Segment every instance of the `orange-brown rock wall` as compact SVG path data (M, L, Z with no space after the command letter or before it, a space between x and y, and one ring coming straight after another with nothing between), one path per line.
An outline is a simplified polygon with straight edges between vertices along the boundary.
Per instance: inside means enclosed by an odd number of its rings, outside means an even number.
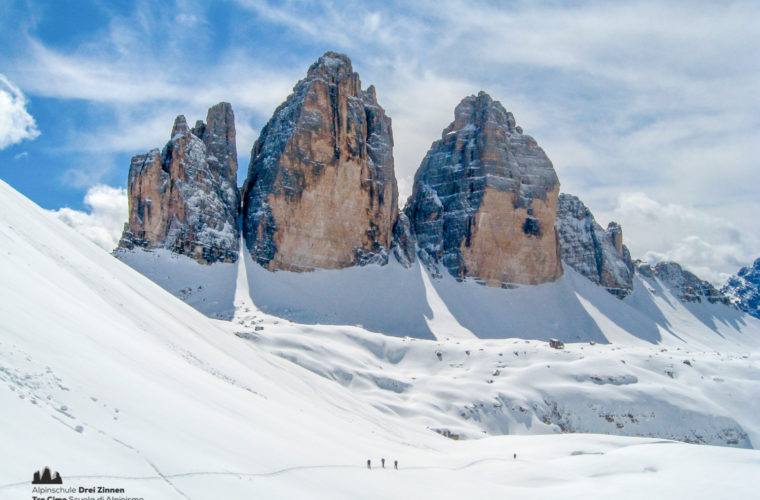
M470 243L462 242L461 251L467 267L467 274L485 282L491 286L513 283L534 285L558 279L562 274L556 235L553 223L557 208L556 202L559 190L559 186L547 194L547 200L534 200L532 204L532 215L544 229L538 234L527 234L524 230L525 221L529 216L525 208L515 208L515 194L490 188L486 189L481 206L477 213Z
M244 188L243 224L245 241L254 259L269 269L302 271L320 268L334 269L375 262L386 263L392 239L392 230L397 214L397 189L393 167L391 122L377 102L373 87L362 91L358 74L353 72L348 58L342 54L328 53L310 68L306 78L297 84L292 95L278 108L254 145L249 173Z

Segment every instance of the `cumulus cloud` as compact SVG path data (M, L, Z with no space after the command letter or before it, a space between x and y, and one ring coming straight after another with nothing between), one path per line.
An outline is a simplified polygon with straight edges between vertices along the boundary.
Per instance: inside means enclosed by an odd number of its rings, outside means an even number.
M0 74L0 150L26 139L30 140L38 137L40 133L36 126L35 120L28 112L26 108L27 102L26 98L19 88L12 83L2 74Z
M626 244L634 256L653 263L665 260L678 262L691 271L716 285L720 285L743 265L747 265L760 250L758 243L730 221L710 215L702 210L673 203L662 203L640 192L620 194L613 216L623 227Z
M76 210L66 207L51 212L56 216L56 217L105 250L110 252L117 246L124 225L128 217L128 206L126 190L122 188L116 188L101 184L92 187L87 191L84 200L87 211Z

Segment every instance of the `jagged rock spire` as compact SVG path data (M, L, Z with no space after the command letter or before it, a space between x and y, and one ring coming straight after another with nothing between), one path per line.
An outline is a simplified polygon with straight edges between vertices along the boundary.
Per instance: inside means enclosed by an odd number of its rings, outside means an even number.
M581 200L572 195L561 193L559 197L556 224L562 261L593 282L604 287L612 294L622 299L630 293L633 287L634 267L629 251L623 244L622 229L616 222L610 222L606 231L596 222L592 213Z
M310 67L305 78L297 83L292 94L277 109L254 144L248 174L243 191L243 230L246 245L256 261L267 268L300 271L318 268L340 268L374 262L386 263L391 245L392 231L397 215L397 187L393 165L391 121L377 101L373 87L363 92L358 74L353 71L349 57L328 51Z
M177 117L172 128L171 138L162 151L155 149L145 154L133 157L130 168L128 184L129 218L119 245L124 248L163 248L192 257L200 262L233 261L237 259L239 235L237 221L239 210L239 196L236 183L237 164L234 117L230 104L222 102L209 109L206 124L199 120L191 130L183 114Z

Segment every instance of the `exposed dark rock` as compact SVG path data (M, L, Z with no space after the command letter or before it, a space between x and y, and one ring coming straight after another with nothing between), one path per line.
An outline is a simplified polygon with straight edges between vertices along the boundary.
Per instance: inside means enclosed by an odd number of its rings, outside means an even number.
M218 261L234 262L238 257L239 235L237 221L239 210L239 195L236 184L237 163L234 118L230 104L222 102L209 109L206 124L199 120L193 129L189 129L185 117L181 115L176 118L170 140L160 153L158 148L132 158L128 183L129 217L119 246L123 248L163 248L187 255L203 263L210 263Z
M411 226L408 216L402 212L398 216L393 228L393 238L392 247L393 253L397 260L405 267L409 267L415 260L415 249L416 241L411 231Z
M677 262L661 262L653 267L637 260L636 271L646 277L659 279L669 287L674 295L683 302L698 303L705 301L709 303L718 303L731 306L730 298L719 291L708 282L700 279L692 273L682 268Z
M612 294L622 299L629 294L633 287L634 267L629 251L623 244L622 230L617 223L611 221L606 231L596 222L592 213L577 197L563 193L559 195L557 218L555 224L559 240L562 261L596 284L603 286Z
M730 297L733 303L740 309L755 317L760 318L760 257L751 266L740 269L738 273L730 278L721 290L722 293Z

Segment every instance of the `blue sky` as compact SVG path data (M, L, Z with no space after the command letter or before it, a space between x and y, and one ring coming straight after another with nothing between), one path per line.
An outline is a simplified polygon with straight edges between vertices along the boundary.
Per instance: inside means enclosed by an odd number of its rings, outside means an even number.
M760 39L758 2L641 2L527 1L347 2L238 0L222 1L97 1L59 2L0 0L0 163L0 177L38 203L108 246L108 234L117 235L124 212L124 193L130 157L166 143L174 116L184 113L190 121L205 117L206 109L222 99L232 103L238 123L239 183L243 182L251 147L260 129L313 61L328 49L348 53L365 86L375 84L379 101L393 119L396 168L402 199L408 196L414 172L431 143L452 119L454 106L465 96L485 89L515 114L518 123L540 143L554 163L564 191L580 196L603 224L618 219L635 257L676 259L716 283L760 255L760 159Z

